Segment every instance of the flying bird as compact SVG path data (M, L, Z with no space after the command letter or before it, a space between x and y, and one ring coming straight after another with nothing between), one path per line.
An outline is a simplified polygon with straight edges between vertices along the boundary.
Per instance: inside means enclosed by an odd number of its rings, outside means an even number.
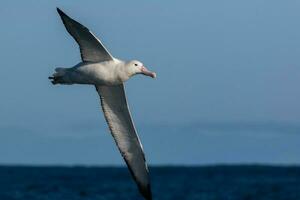
M146 200L151 200L152 198L148 168L145 159L143 149L135 128L128 106L124 86L124 82L137 74L141 74L155 78L156 74L150 71L144 66L142 62L136 60L124 61L116 58L112 56L97 37L87 28L71 18L58 8L57 10L66 29L79 45L82 62L70 68L56 68L54 74L49 78L53 84L85 84L94 85L99 95L102 108L108 126L117 146L127 165L131 174L135 181L141 193Z

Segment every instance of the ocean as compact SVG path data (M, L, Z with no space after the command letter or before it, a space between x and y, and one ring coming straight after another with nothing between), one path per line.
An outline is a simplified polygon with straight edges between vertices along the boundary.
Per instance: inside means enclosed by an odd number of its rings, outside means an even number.
M150 167L153 196L153 200L244 200L300 200L300 167L251 166L234 166L227 165L223 166L183 167ZM129 171L124 167L32 167L10 166L2 166L0 169L0 200L124 200L129 200L142 199L135 184L129 174Z

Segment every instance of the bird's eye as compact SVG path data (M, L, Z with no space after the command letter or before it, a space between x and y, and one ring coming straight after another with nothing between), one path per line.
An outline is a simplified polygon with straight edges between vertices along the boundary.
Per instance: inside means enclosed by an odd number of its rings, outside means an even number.
M139 65L135 63L134 65L137 66Z

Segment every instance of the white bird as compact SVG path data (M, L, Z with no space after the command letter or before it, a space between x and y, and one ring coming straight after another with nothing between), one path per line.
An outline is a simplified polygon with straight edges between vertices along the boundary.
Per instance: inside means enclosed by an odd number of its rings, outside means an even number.
M127 103L124 87L124 82L134 75L141 74L155 78L156 74L148 70L141 62L134 60L127 62L114 58L106 49L98 38L84 26L72 19L58 8L56 8L67 30L79 45L82 61L73 67L69 68L56 68L52 77L49 77L53 84L90 84L95 86L101 100L102 109L112 135L132 175L138 186L139 190L146 200L152 199L148 169L145 159L143 149L135 129Z

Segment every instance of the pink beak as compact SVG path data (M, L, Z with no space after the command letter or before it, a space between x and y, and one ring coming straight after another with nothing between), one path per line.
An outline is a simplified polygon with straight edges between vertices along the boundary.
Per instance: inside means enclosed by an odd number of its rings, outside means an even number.
M156 78L156 73L154 72L149 71L146 67L142 66L141 72L143 72L141 73L147 76L149 76L153 78Z

